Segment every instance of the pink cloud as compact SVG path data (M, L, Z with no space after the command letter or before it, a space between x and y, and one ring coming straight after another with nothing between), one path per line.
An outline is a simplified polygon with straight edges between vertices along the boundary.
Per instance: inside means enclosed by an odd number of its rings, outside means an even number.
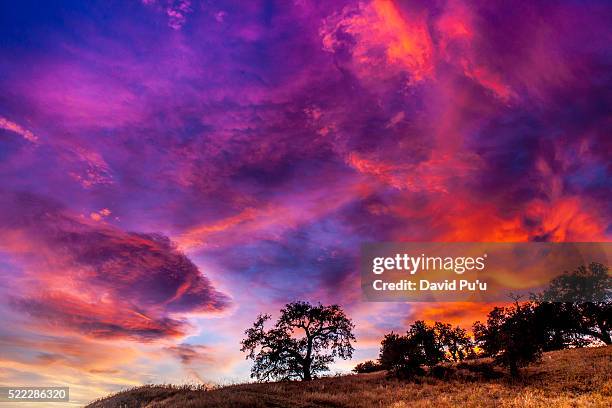
M20 135L26 140L30 142L35 143L38 141L38 137L28 130L24 128L18 124L0 116L0 128L13 132Z
M168 238L158 234L127 233L109 225L93 222L74 216L60 206L42 198L26 194L4 193L1 201L0 234L3 238L3 250L22 260L24 272L11 280L11 304L17 309L30 315L37 325L62 328L95 337L131 338L144 341L184 335L190 327L186 320L187 315L220 312L228 306L229 300L225 295L215 290L210 282L188 258L176 248Z

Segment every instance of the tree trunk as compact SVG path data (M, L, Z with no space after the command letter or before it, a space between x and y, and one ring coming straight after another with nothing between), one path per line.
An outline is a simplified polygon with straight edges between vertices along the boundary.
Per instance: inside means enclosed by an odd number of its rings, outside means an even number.
M516 363L516 362L511 361L509 365L509 366L511 377L515 378L519 376L519 373L518 366Z
M303 367L303 381L308 381L312 380L311 372L310 361L305 361Z
M307 349L306 356L303 363L303 381L308 381L312 380L311 370L312 356L312 341L313 341L308 332L306 332L308 340L307 345Z

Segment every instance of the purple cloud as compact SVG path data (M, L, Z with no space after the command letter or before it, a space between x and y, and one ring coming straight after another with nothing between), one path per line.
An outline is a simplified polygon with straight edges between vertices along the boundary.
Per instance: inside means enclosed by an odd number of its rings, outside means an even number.
M38 322L66 328L89 335L103 337L125 337L146 340L184 335L189 327L185 317L190 314L216 313L228 308L229 298L216 290L190 259L177 249L170 239L162 235L126 232L106 224L93 222L84 217L76 217L63 207L49 200L27 193L19 194L4 192L0 201L0 230L2 236L15 238L4 250L10 252L27 264L20 277L12 280L10 297L14 306L30 315Z

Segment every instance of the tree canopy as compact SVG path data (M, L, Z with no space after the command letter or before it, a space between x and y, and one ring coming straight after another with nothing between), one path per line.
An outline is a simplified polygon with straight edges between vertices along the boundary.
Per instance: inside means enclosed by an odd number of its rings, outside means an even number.
M389 370L391 374L400 377L410 377L423 372L422 366L433 366L443 361L459 361L472 354L472 342L466 331L458 327L453 328L450 324L438 322L431 326L422 321L416 321L410 327L404 336L392 332L385 336L381 343L379 362L381 367Z
M576 336L587 336L598 340L608 345L612 344L611 332L612 328L612 278L609 274L609 268L603 264L593 262L587 266L581 266L571 272L566 272L551 281L549 287L535 298L543 312L547 313L549 322L557 323L558 337L564 341L583 341L584 339Z
M546 339L547 327L539 320L536 306L530 302L522 304L517 303L511 307L495 307L488 315L486 323L476 322L472 328L477 345L483 350L485 355L491 356L497 364L508 368L512 376L517 376L520 368L538 360L541 356Z

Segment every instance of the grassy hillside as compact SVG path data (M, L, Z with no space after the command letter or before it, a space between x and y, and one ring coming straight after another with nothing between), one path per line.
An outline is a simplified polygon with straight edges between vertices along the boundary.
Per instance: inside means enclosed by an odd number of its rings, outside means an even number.
M521 380L511 380L503 372L489 370L485 360L479 360L458 366L452 366L450 371L438 374L447 376L444 380L429 375L416 382L387 379L383 372L320 379L307 383L298 382L236 385L209 390L197 390L168 386L146 386L125 391L89 404L88 408L175 407L422 407L434 406L439 407L612 407L612 346L606 347L567 350L546 353L541 364L527 368Z

